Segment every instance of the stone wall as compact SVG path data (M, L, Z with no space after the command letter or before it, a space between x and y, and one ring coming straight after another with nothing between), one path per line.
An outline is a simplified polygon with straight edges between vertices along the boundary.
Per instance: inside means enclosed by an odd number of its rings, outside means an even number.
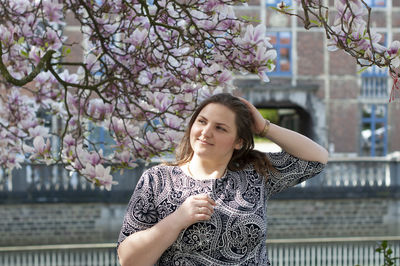
M339 237L362 236L393 236L400 235L400 199L376 198L374 199L339 199L289 200L270 200L268 206L268 233L270 239L281 238ZM40 204L16 204L0 205L0 246L31 245L116 242L127 204L81 203L68 204L60 203L42 203Z

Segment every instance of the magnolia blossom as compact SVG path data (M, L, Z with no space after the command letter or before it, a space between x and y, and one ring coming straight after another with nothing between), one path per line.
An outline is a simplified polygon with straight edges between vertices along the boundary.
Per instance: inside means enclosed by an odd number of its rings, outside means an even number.
M198 103L213 94L232 90L233 73L255 73L264 81L268 81L268 72L273 70L277 54L266 35L265 25L255 25L235 16L234 7L238 1L227 0L221 1L161 0L155 5L134 1L128 5L119 0L101 1L66 1L48 0L38 1L4 0L0 12L1 17L7 18L0 26L2 73L8 72L0 86L0 166L10 169L21 164L21 157L47 163L58 162L65 164L67 169L76 172L88 180L109 190L115 182L112 178L111 168L135 167L140 160L149 162L152 158L171 151L179 142L189 118ZM380 60L391 62L392 67L399 67L399 44L394 41L388 50L379 44L381 36L372 30L368 36L366 29L364 4L359 0L346 1L340 0L335 2L337 12L329 45L340 49L343 45L356 51L364 60L373 61L380 52ZM83 60L70 52L82 49L81 44L65 35L66 16L74 17L85 41ZM318 6L318 1L297 1L300 6L304 4L311 8ZM34 77L24 84L20 84L30 73ZM48 124L58 125L50 131L46 128Z
M396 69L398 69L400 65L400 42L396 40L392 42L387 51L387 56L391 59L391 65Z
M92 164L88 163L87 163L85 168L82 170L82 174L87 177L94 182L102 186L104 186L105 189L109 191L111 190L112 185L118 184L118 182L114 181L113 182L113 178L110 174L111 168L109 165L106 169L102 166L104 165L98 164L94 166Z
M32 127L28 130L31 137L34 137L36 140L36 137L40 136L43 137L47 137L49 132L49 128L48 128L41 126L37 126L33 128Z
M34 138L33 142L33 146L35 150L36 153L40 155L44 155L50 151L50 141L48 138L46 142L45 142L43 137L42 136L38 136Z

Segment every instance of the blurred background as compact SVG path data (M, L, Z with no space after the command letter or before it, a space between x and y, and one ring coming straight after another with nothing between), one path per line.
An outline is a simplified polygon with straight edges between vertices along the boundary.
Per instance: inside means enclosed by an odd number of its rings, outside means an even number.
M268 203L268 244L272 265L383 265L384 255L374 250L386 239L395 257L400 255L400 102L388 103L392 82L386 71L372 67L361 73L354 59L341 51L328 52L324 32L319 29L305 30L295 18L281 15L269 8L276 5L281 1L269 0L251 0L247 6L239 6L235 8L237 16L258 17L267 27L267 31L278 53L275 71L270 75L271 83L261 83L257 77L237 75L233 83L238 89L235 93L248 99L272 122L304 134L327 148L330 153L330 159L325 171L314 178L277 195ZM31 165L25 164L22 169L14 170L11 176L0 169L0 265L117 265L116 244L124 213L135 185L142 172L151 165L141 164L137 169L123 171L114 178L120 182L109 192L96 187L75 175L71 175L60 166ZM390 43L394 40L400 40L400 0L370 0L366 2L373 8L372 27L383 35L382 44ZM85 46L76 21L69 17L65 31L75 40ZM265 140L256 139L256 148L268 152L280 151L279 147ZM92 138L108 140L106 133L100 130ZM50 128L57 126L57 121L50 117L46 117ZM71 56L82 57L84 50L72 50ZM170 158L159 158L154 164Z

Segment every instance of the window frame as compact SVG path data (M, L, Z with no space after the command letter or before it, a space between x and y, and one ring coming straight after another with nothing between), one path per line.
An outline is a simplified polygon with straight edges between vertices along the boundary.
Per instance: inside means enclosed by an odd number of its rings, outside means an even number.
M272 72L268 72L268 76L283 77L288 77L292 76L293 71L292 58L292 41L293 43L292 36L292 32L288 31L270 31L267 33L267 37L272 37L274 34L276 38L276 44L270 43L274 46L273 47L277 52L277 54L275 68ZM286 48L288 49L288 53L290 70L288 71L281 71L281 56L280 49L282 48ZM280 35L283 34L287 34L285 33L289 34L289 38L290 38L289 44L281 44L280 39L281 41Z
M365 124L370 124L371 136L371 143L369 149L369 156L374 157L378 156L376 155L377 147L376 149L377 139L375 138L377 129L376 126L378 124L383 123L384 130L383 137L383 145L382 156L386 156L388 152L388 104L362 104L360 109L361 111L361 117L360 140L360 153L363 154L363 137L361 133L363 130ZM380 105L384 107L384 113L383 117L379 117L376 115L377 105ZM363 110L364 106L370 106L371 110L370 117L363 117Z
M274 0L274 3L268 3L268 1L266 0L265 3L267 7L276 7L278 3L281 3L282 1L282 0ZM283 2L288 6L291 6L292 4L292 0L283 0Z
M374 8L381 7L387 7L387 1L385 0L383 0L384 4L382 5L377 5L376 2L379 1L383 1L381 0L368 0L371 1L371 4L368 4L369 7L376 7Z

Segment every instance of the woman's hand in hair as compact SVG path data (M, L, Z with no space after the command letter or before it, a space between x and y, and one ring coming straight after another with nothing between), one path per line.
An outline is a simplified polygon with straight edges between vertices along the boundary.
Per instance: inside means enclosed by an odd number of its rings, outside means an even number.
M252 116L253 122L254 123L252 131L254 132L252 133L259 134L264 129L265 125L265 120L261 114L254 105L249 102L245 99L241 97L237 97L244 103L245 103L249 110Z
M192 196L188 197L184 202L174 213L176 216L178 221L181 225L182 229L184 229L197 222L206 220L210 220L212 213L213 215L215 205L216 205L215 201L210 198L207 194L199 194Z

